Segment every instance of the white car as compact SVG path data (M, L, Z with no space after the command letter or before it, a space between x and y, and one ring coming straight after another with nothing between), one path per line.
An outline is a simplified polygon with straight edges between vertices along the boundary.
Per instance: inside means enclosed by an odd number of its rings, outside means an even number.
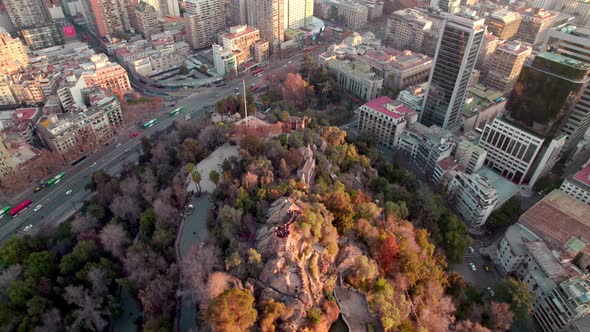
M473 247L469 246L468 249L471 254L475 253L475 251Z
M495 296L495 292L490 288L492 287L487 287L487 290L491 297L494 297Z
M71 188L70 190L68 190L66 191L65 195L70 195L72 192Z
M28 231L33 227L32 224L28 224L30 225L26 225L23 229L24 232L27 232Z
M191 115L189 114L190 115L186 115L185 118L186 120L190 120L191 119Z
M39 211L43 206L40 204L38 205L33 209L35 213L36 212Z
M123 144L119 143L114 147L118 148Z
M477 270L475 264L473 263L469 263L469 266L472 271L476 271Z
M93 168L97 166L97 162L93 162L90 166L90 168Z
M293 62L290 60L289 59L288 64L291 64Z

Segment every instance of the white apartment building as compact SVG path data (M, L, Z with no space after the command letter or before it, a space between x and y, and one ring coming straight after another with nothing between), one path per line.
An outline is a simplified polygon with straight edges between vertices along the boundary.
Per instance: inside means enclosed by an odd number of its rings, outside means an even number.
M407 106L415 111L420 112L422 107L423 101L426 94L427 88L427 83L422 83L422 84L410 87L403 90L398 94L397 99L398 100L403 103Z
M457 144L457 149L455 155L458 164L459 164L465 169L466 174L471 174L475 173L480 170L483 166L487 156L487 152L482 148L476 144L473 143L468 140L463 140Z
M467 222L473 227L479 227L483 226L494 209L497 203L497 191L486 179L477 174L468 174L461 172L457 172L456 176L452 179L448 187L447 194L449 200L454 206L455 211Z
M579 201L590 204L590 162L587 162L582 169L565 179L561 186L560 185L560 190Z
M217 34L225 28L225 16L223 12L223 6L221 1L217 0L186 0L186 13L184 14L186 35L186 41L190 44L193 49L199 49L209 47L215 40Z
M285 17L284 22L284 29L295 29L302 28L309 24L313 15L314 0L285 0L285 8L284 13Z
M417 113L400 102L393 100L387 96L383 96L366 103L359 108L359 112L358 127L360 132L372 134L376 139L379 145L390 149L394 149L400 133L406 126L408 122L413 123L417 121Z
M220 45L214 44L212 47L212 51L215 69L219 75L225 75L229 74L233 71L237 72L237 62L235 54L231 50L225 49Z

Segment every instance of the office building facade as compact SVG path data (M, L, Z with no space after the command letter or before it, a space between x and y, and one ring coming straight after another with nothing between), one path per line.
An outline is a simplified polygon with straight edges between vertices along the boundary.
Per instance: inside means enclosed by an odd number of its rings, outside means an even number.
M222 3L216 0L190 0L186 2L186 13L184 14L186 35L186 41L190 44L193 49L199 49L211 46L216 40L217 36L225 27L225 18Z
M420 118L420 122L427 126L436 125L446 129L457 124L473 69L476 61L477 55L485 33L484 19L474 19L458 16L450 16L445 23L442 34L439 40L433 66L430 77L429 86Z
M526 60L532 54L532 48L529 46L516 41L511 41L503 44L497 47L495 52L492 54L486 67L485 80L484 85L501 93L506 96L510 94L518 78Z

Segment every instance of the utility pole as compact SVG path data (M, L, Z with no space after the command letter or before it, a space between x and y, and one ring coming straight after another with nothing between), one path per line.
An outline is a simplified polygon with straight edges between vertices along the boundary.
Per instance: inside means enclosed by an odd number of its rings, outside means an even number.
M243 79L243 99L244 103L245 115L247 127L249 127L248 111L247 108L247 100L246 92L245 79Z

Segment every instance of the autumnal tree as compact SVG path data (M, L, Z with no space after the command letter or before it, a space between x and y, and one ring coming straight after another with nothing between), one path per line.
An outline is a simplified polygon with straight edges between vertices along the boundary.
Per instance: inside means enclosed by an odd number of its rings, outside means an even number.
M334 226L338 229L338 233L341 235L345 234L353 225L354 222L353 217L354 214L351 202L350 196L344 191L343 187L338 189L332 194L326 198L324 202L325 206L333 213L334 217Z
M192 138L187 138L178 146L177 150L178 156L183 163L190 163L199 162L202 158L204 154L204 150L201 144L196 139Z
M220 249L213 245L208 244L203 246L195 245L190 248L187 253L183 255L181 269L184 282L196 302L202 302L208 298L206 286L207 280L211 273L215 270L219 270L222 266Z
M272 332L279 331L278 320L283 319L291 315L292 315L293 309L287 307L284 303L276 301L275 299L268 299L270 300L265 300L260 303L260 312L259 327L262 332Z
M486 311L489 318L489 322L487 325L495 331L506 331L510 329L514 316L510 309L510 305L508 303L498 302L492 301L489 305L489 310Z
M288 73L285 81L281 87L281 92L284 100L291 102L299 108L302 109L308 104L310 95L313 93L313 87L309 86L309 83L304 80L303 79L300 74Z
M369 297L369 303L372 310L377 313L386 332L387 331L395 331L409 315L411 311L410 304L406 299L404 295L396 294L394 288L389 281L383 278L379 278L374 285L374 290Z
M356 260L351 274L348 279L349 283L350 283L356 288L366 289L378 275L379 270L377 266L374 261L365 255L360 255Z
M258 315L257 311L253 306L254 302L254 298L252 294L249 290L236 288L233 288L222 293L213 300L205 312L205 320L212 330L229 332L240 331L248 331L255 323Z
M399 249L397 242L395 238L392 234L386 234L382 236L379 245L377 249L377 253L376 258L384 273L386 274L391 271L392 267L394 261L397 256Z

